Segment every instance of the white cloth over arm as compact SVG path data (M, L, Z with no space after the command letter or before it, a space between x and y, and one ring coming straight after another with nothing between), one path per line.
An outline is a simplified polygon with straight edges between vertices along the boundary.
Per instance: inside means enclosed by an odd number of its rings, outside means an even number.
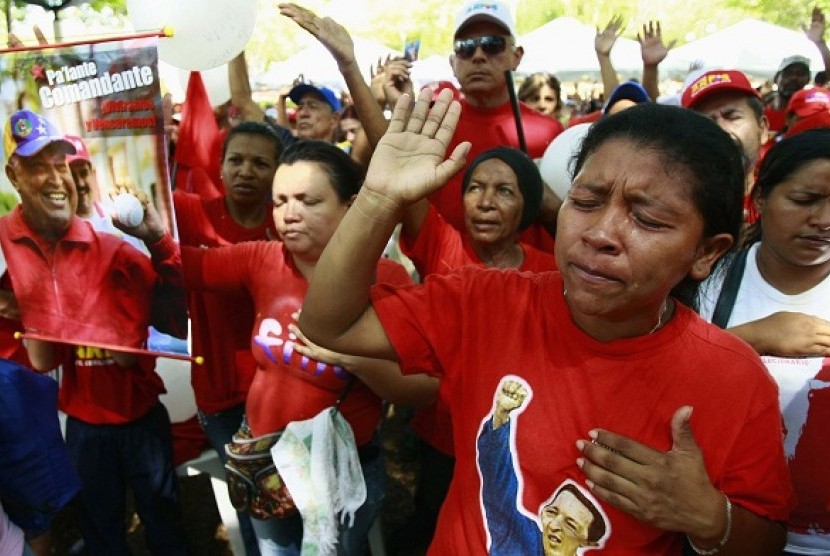
M353 523L355 513L366 500L366 487L352 429L341 413L332 407L324 410L311 419L289 423L278 442L271 449L272 458L303 519L303 538L301 552L303 556L319 556L335 554L338 532L338 519Z

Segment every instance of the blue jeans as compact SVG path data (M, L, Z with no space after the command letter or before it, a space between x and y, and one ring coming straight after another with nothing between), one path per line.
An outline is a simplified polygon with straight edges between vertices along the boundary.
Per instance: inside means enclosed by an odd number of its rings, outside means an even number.
M367 494L366 500L356 513L353 527L341 524L338 537L337 556L365 556L368 533L381 509L385 493L385 468L383 456L379 453L374 459L362 465ZM260 551L265 556L299 556L302 542L303 528L301 515L297 514L288 518L274 518L267 520L252 519L253 526L259 540Z
M199 411L197 415L198 421L205 432L211 447L216 451L224 466L227 459L225 449L225 444L230 443L233 435L238 431L243 420L245 407L243 403L218 413L208 414ZM249 514L245 512L237 512L240 532L247 556L260 556L257 540Z
M126 488L130 488L134 496L136 509L145 528L147 547L153 555L183 556L187 554L187 545L183 527L176 473L173 465L172 438L168 413L162 404L158 404L143 417L124 425L107 425L89 424L69 416L66 426L66 445L83 484L77 500L78 524L85 541L87 553L93 556L130 556L125 532Z

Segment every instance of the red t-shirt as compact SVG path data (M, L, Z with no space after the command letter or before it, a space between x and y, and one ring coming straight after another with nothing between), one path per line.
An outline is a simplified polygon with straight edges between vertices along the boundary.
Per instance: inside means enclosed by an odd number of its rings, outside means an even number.
M208 292L189 291L188 304L191 320L192 353L204 356L204 364L192 366L191 381L198 409L208 414L220 412L244 402L256 369L256 364L250 349L250 338L254 320L253 302L247 292L238 295L228 294L220 295ZM173 194L181 245L211 248L249 241L264 240L277 235L269 212L263 224L255 228L245 228L236 223L227 210L224 196L205 200L196 195L176 190Z
M462 141L471 141L472 145L467 157L468 164L484 151L500 146L520 147L514 116L509 102L494 108L482 108L473 106L462 100L462 110L456 131L447 151L449 154ZM523 103L519 103L522 119L522 124L529 156L533 159L541 158L553 138L563 131L563 126L558 120L542 114ZM465 167L442 188L430 196L430 201L449 224L461 231L465 230L464 215L461 190ZM547 231L537 224L532 224L521 236L521 240L543 250L553 252L553 239Z
M251 340L251 349L258 366L246 402L246 416L253 435L259 436L281 430L291 421L309 419L335 403L349 376L343 369L305 358L292 350L296 339L288 332L288 325L296 322L309 284L294 265L282 242L249 242L213 249L182 248L187 286L197 290L243 293L247 291L253 300L256 315ZM358 446L367 443L375 433L381 414L381 401L368 387L358 381L341 406L341 412L352 427ZM379 262L377 269L378 281L399 284L411 283L404 267L385 259Z
M768 121L770 131L776 134L782 131L786 126L786 106L780 110L776 110L772 104L767 104L764 110L764 114Z
M414 240L402 233L401 238L401 249L412 261L422 279L431 274L448 274L459 268L469 266L484 267L474 250L466 233L460 232L451 226L430 206L418 235ZM432 446L445 454L450 455L454 453L451 423L444 392L440 392L438 401L430 406L418 409L410 421L410 426L418 435ZM523 271L538 272L556 270L555 258L550 254L526 244L521 244L525 258L519 270Z
M128 367L123 367L116 364L108 350L83 346L63 346L61 360L62 366L59 408L68 415L91 424L125 424L143 417L159 402L159 396L166 392L162 379L155 373L155 357L143 355L139 357L137 363Z
M712 482L735 503L769 519L784 521L789 513L791 494L783 450L776 386L755 353L742 341L708 324L680 304L672 321L655 334L605 343L594 340L574 325L564 299L562 278L557 272L535 274L466 268L451 275L429 277L423 286L397 288L381 285L372 288L373 305L399 357L404 372L424 368L443 369L442 385L449 393L457 459L453 481L441 513L430 554L487 554L490 535L482 508L492 515L482 499L482 476L476 443L492 413L496 393L504 377L517 377L527 385L529 402L513 424L515 437L511 449L519 484L516 508L532 520L562 485L573 481L586 490L585 477L575 462L580 455L574 443L596 427L611 430L663 452L672 448L670 419L679 406L694 406L692 426ZM603 548L614 555L680 554L683 535L653 528L606 503L596 502L607 520Z
M431 205L418 234L414 239L402 233L400 243L403 253L410 258L422 279L431 274L448 274L459 268L472 265L481 268L485 268L484 263L480 260L473 247L466 232L462 232L451 226L444 219ZM553 255L523 243L521 244L525 257L519 271L539 272L556 270L556 263Z
M22 331L22 323L18 320L9 319L4 317L0 317L0 357L14 361L26 367L31 368L31 364L28 357L28 354L22 340L14 338L14 333ZM0 277L0 290L12 291L11 279L7 270L5 270Z

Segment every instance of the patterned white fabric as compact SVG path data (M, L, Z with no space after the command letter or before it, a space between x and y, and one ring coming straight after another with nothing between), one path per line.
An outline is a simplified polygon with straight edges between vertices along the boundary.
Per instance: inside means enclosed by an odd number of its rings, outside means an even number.
M311 419L289 423L278 442L271 449L272 458L296 504L303 520L302 556L322 556L335 554L338 534L338 519L351 525L354 520L354 514L366 500L366 488L352 429L340 413L329 407Z

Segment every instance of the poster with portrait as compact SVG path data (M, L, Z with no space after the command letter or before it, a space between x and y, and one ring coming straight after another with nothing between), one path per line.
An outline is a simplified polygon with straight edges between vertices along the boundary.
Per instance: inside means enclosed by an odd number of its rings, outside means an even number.
M147 210L135 205L135 198L154 207L163 227L175 241L176 235L164 132L156 37L140 37L102 42L60 45L6 51L0 58L0 120L4 123L3 159L6 170L0 178L0 245L3 249L2 270L10 275L25 331L71 343L146 349L148 325L170 330L186 328L186 303L181 285L180 261L173 253L152 254L145 242L113 225L113 218L142 227ZM17 248L26 243L21 236L35 230L28 250ZM178 324L165 326L159 306ZM66 166L46 155L53 152L65 158ZM52 248L55 257L42 255ZM21 227L20 222L41 226Z

